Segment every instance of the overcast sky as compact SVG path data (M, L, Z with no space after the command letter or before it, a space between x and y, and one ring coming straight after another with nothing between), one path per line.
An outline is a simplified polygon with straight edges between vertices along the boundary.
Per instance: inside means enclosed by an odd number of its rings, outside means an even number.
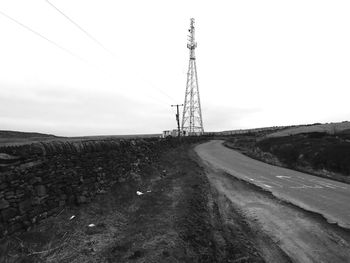
M170 104L183 103L189 55L186 43L190 18L194 16L198 46L196 50L199 86L205 131L214 131L280 125L350 120L350 1L280 1L171 1L63 0L49 0L57 7L78 24L101 44L96 43L44 0L0 0L0 129L41 132L67 136L86 135L150 133L159 133L163 130L176 128L175 111ZM47 41L3 15L5 14L52 41Z

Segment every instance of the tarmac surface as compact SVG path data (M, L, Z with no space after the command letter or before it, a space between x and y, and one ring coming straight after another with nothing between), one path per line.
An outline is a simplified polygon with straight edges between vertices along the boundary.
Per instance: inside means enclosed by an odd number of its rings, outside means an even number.
M195 149L200 158L205 162L215 168L223 171L231 175L254 184L271 193L278 198L298 206L306 210L320 214L327 219L328 223L335 223L344 228L350 229L350 185L343 183L284 168L271 165L252 159L238 152L223 146L223 141L218 140L214 140L197 146Z

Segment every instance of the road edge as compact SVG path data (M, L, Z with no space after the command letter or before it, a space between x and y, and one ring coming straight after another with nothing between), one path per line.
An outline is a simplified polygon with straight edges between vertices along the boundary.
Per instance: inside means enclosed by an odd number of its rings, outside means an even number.
M340 220L329 215L323 213L323 212L316 209L313 209L309 207L305 204L299 202L295 200L288 200L284 197L281 195L275 193L271 190L265 188L260 185L257 184L252 181L239 177L229 172L224 169L218 168L214 168L220 170L225 173L235 177L238 180L243 181L258 188L259 190L270 194L275 198L284 202L299 208L306 212L311 213L312 213L321 217L328 223L331 225L335 225L346 231L350 231L350 224L339 221ZM194 145L193 150L196 154L201 162L206 165L210 165L207 161L202 159L198 154L196 148L203 143L199 143L199 144ZM265 164L272 165L256 159L250 157L246 155L244 155L248 158L252 159L256 161L259 161ZM233 149L225 146L223 140L222 144L224 147L230 150L235 151L241 154L240 152ZM289 168L282 167L282 168L287 169ZM280 166L275 166L278 167Z

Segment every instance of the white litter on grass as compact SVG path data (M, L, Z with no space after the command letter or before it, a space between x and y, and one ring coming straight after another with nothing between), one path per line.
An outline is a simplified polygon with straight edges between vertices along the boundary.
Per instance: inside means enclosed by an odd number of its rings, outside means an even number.
M139 191L137 191L136 194L140 196L141 195L143 195L143 193Z
M88 227L95 227L95 224L89 224Z
M278 178L290 178L290 176L275 176Z
M264 186L270 188L272 188L272 186L265 184L261 184Z
M147 190L147 193L150 193L151 191L152 190Z
M68 219L71 220L75 218L75 215L73 215Z

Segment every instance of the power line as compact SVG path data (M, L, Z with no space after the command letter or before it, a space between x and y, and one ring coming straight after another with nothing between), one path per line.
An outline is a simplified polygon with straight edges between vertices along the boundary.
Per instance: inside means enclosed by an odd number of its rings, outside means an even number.
M92 40L106 51L111 54L114 58L116 58L115 54L103 45L98 39L93 36L86 30L76 22L73 19L67 15L60 9L48 0L46 0L47 3L63 16L75 26L80 30L87 36ZM163 91L155 87L150 83L151 87L155 89L159 92L161 93L173 102L176 102L176 100Z
M156 90L164 96L166 97L173 102L177 102L176 101L173 97L170 96L166 93L160 89L152 85L154 84L150 83L148 84L150 84L152 88Z
M53 4L48 0L46 0L47 3L62 15L69 21L73 24L80 30L88 37L101 47L106 51L114 56L115 56L113 52L112 52L108 49L99 41L86 30L77 23L71 18L67 15L61 10Z
M68 49L51 40L40 33L12 17L6 14L0 10L0 14L19 25L32 33L45 40L51 44L65 52L78 59L84 62L89 64L87 61L78 55L72 52ZM164 105L168 105L168 103L167 103L158 99L152 98L152 99L160 104L165 108L168 108ZM169 98L172 98L169 96L164 92L154 87L152 88L154 88L165 95ZM109 51L113 56L114 54ZM100 68L95 67L98 69Z
M67 53L76 58L84 62L87 62L84 59L72 52L66 48L49 39L43 35L36 31L10 16L1 11L0 10L0 14L1 14L5 17L11 20L22 27L33 33L43 39L47 41L53 45Z
M81 31L88 37L97 44L101 47L115 58L116 58L116 55L102 44L98 39L91 34L85 29L76 22L70 17L67 15L60 9L48 0L46 0L47 3L58 12L63 16L76 27ZM159 92L161 93L173 102L176 102L176 100L163 91L155 87L150 83L149 83L153 89L155 89ZM139 76L143 78L141 75Z

